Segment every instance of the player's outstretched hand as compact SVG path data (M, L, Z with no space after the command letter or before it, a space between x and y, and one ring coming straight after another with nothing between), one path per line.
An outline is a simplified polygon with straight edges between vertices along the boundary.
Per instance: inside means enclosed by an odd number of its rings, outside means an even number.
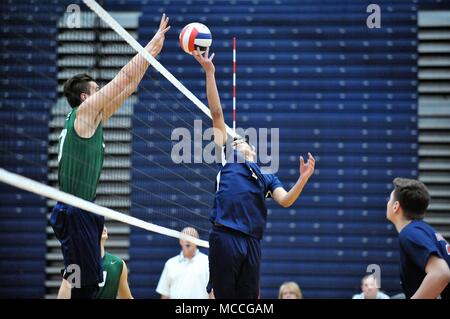
M215 71L215 67L212 61L214 57L214 52L210 57L209 54L209 47L203 55L198 47L197 50L192 53L194 57L199 63L202 67L206 73L214 73Z
M300 156L300 173L302 177L308 178L312 176L314 172L315 162L315 160L311 153L308 152L308 159L306 163L305 162L302 156Z
M150 54L154 57L156 57L161 51L164 43L165 37L165 35L170 28L170 26L168 26L169 20L169 18L164 14L163 13L158 30L150 42L151 47L150 52Z

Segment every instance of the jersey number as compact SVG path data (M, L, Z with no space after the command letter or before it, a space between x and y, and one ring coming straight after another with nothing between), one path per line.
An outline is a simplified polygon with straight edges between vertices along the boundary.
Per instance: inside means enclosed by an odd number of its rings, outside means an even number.
M97 285L101 288L103 288L106 282L107 272L108 271L103 271L103 282L102 282Z
M63 146L67 133L67 129L63 129L59 137L60 141L59 142L58 162L59 163L61 159L62 155Z

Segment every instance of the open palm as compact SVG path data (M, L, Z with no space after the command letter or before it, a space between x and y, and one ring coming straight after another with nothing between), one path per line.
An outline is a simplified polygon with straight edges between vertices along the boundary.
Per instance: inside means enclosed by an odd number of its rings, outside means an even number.
M302 156L300 156L300 175L308 178L313 175L315 166L315 160L311 153L308 153L308 159L306 163L305 162Z
M205 53L203 55L201 52L199 48L197 48L193 53L194 58L198 61L206 73L210 72L214 73L215 71L215 67L212 61L214 57L214 52L210 57L209 54L209 48L207 48Z
M168 26L169 19L164 13L161 19L160 24L160 25L158 30L150 42L151 46L150 54L154 57L156 57L161 51L164 43L165 37L165 35L170 28L170 26Z

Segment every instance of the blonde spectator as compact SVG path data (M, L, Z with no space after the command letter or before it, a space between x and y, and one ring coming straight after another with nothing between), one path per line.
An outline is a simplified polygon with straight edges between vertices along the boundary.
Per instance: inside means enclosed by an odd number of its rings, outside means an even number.
M285 282L280 286L278 299L303 299L303 296L300 288L298 284L294 282Z

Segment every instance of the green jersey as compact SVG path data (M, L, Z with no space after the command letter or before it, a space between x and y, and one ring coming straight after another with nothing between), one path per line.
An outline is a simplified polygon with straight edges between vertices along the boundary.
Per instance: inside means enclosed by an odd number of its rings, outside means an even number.
M121 274L123 269L123 263L122 259L106 252L103 258L103 276L104 280L100 285L100 290L97 299L116 299L119 287Z
M96 195L96 191L103 164L105 146L103 136L103 129L100 122L93 136L89 138L82 138L76 132L74 127L75 117L78 108L73 108L66 118L64 126L59 138L58 167L58 181L61 190L89 201L93 201Z

